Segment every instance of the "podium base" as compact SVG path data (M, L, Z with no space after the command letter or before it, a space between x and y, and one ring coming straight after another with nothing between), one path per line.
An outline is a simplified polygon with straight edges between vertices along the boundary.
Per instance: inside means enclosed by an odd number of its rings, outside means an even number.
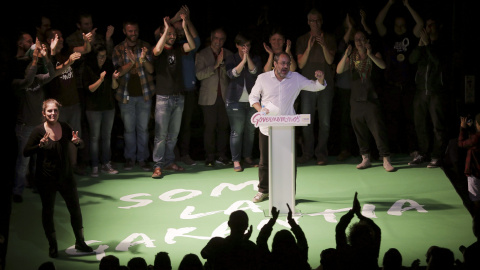
M264 212L264 216L267 217L271 218L271 213L270 209L264 209L263 212ZM295 209L295 212L291 215L294 216L302 216L302 214L301 210L297 209ZM279 217L287 216L289 214L287 213L281 213L280 212Z

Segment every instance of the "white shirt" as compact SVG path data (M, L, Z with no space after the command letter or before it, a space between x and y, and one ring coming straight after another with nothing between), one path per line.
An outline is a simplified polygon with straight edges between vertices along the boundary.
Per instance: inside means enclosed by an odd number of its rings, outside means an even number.
M271 103L279 108L278 115L292 115L296 114L293 105L301 90L311 91L314 92L324 90L327 84L325 80L323 85L316 80L310 80L296 72L288 72L287 76L280 82L275 75L274 70L260 74L257 78L249 97L250 106L258 102L264 105ZM268 127L261 127L260 130L264 135L268 136Z

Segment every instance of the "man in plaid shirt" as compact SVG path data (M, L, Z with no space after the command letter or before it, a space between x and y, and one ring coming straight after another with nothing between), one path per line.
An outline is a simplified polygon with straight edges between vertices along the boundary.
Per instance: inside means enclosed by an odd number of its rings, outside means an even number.
M148 138L149 140L148 126L155 87L152 74L154 71L152 52L151 47L149 43L138 39L139 33L139 27L137 22L128 21L123 23L123 29L126 39L119 44L114 49L112 59L115 66L120 73L119 82L119 86L115 96L118 102L124 127L124 138L125 142L124 155L126 161L124 167L125 170L131 170L137 161L142 169L149 172L151 169L147 162L149 155Z

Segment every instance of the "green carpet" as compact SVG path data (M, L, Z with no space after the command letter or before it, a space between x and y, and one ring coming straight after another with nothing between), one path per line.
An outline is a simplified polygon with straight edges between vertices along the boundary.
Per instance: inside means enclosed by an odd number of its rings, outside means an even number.
M200 251L212 236L228 234L227 220L230 212L243 208L248 214L253 230L251 240L255 240L262 225L267 221L268 201L257 204L251 203L258 180L258 168L248 168L240 173L234 172L232 167L218 166L209 169L199 162L194 166L186 166L186 172L166 172L163 179L151 179L150 174L137 168L127 173L119 163L120 174L116 175L101 174L99 178L77 177L78 186L87 243L96 250L97 254L76 254L73 248L74 238L69 219L69 215L62 198L58 194L55 212L55 221L60 255L56 260L48 257L48 244L41 225L41 205L38 195L29 190L25 191L23 204L13 204L6 269L37 269L40 264L52 260L58 269L97 269L102 256L111 254L117 256L124 265L133 257L144 257L148 264L153 264L155 254L160 251L168 252L175 270L185 254L194 253L200 256ZM425 254L429 246L435 245L450 248L454 253L456 259L464 260L457 248L461 245L469 245L475 241L472 230L471 218L449 180L441 169L429 169L425 167L408 167L408 156L393 157L393 164L398 168L397 172L387 173L378 161L372 168L360 171L354 168L360 158L352 156L347 162L339 163L330 156L330 165L317 167L314 163L298 166L297 181L296 210L302 214L295 217L307 236L309 247L309 263L314 268L319 265L319 253L326 248L335 247L335 223L351 206L356 190L365 215L372 217L382 230L382 239L379 266L387 249L395 247L401 252L405 267L418 257L425 266ZM281 216L274 228L274 232L286 228L285 216Z

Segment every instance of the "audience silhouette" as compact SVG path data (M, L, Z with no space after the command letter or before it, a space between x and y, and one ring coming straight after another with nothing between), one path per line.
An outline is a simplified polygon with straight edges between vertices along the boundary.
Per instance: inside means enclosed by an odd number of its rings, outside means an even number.
M272 207L271 212L272 216L268 223L263 226L257 238L257 244L261 259L262 269L312 269L308 263L308 247L307 240L303 231L293 218L293 215L290 206L287 204L289 211L287 217L288 224L291 226L291 231L284 229L277 232L273 239L271 251L269 250L267 242L272 232L273 226L278 218L280 212L276 207Z
M257 257L257 248L256 244L249 240L252 230L252 225L247 232L248 224L248 216L244 210L238 210L231 213L228 221L228 225L231 231L230 235L224 238L222 237L213 237L201 251L201 256L208 261L205 262L205 269L252 269L256 267Z
M202 270L204 269L203 264L198 256L198 255L191 253L185 255L179 265L178 270Z
M353 202L352 209L342 216L336 227L336 233L335 237L336 241L336 247L340 257L342 258L340 264L340 269L351 269L355 268L362 269L378 269L378 259L380 247L381 235L381 229L376 225L374 221L362 215L361 211L361 207L356 191ZM345 232L348 226L355 215L360 220L356 223L352 224L348 236Z

